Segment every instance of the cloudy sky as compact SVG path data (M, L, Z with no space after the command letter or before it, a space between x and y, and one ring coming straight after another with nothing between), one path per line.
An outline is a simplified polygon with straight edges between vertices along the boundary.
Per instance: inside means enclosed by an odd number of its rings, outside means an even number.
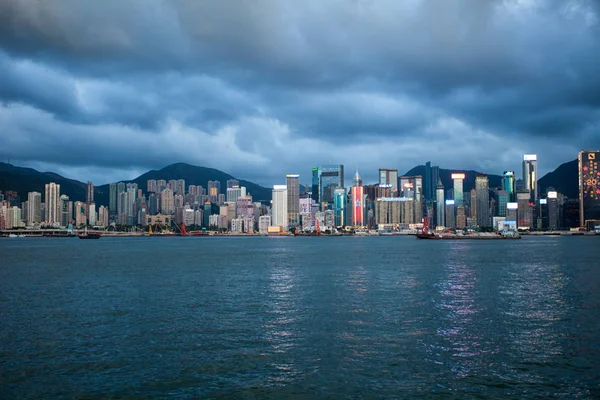
M351 174L357 166L366 182L375 181L378 167L398 168L401 173L428 160L444 168L467 168L495 174L511 168L519 171L523 153L537 153L542 174L575 157L580 148L600 148L600 4L594 0L505 0L501 1L377 0L264 0L206 1L116 0L88 1L0 0L0 160L100 183L134 177L177 161L211 167L266 185L282 182L284 173L300 173L302 182L309 182L310 168L320 164L343 163Z

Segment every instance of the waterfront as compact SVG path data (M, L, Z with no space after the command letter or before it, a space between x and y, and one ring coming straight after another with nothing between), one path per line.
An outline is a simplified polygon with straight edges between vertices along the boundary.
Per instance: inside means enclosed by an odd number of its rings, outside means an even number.
M0 398L147 398L176 397L279 398L400 397L409 398L532 397L591 398L600 396L600 296L599 243L596 237L526 237L518 241L419 241L413 237L251 238L104 238L98 241L36 238L0 241Z

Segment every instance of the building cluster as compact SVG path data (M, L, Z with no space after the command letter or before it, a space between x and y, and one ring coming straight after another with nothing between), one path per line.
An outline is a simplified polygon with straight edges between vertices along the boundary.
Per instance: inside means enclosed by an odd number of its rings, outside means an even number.
M29 192L23 202L14 191L0 192L0 229L42 226L65 227L69 225L107 227L111 224L129 226L154 226L159 229L174 225L244 233L279 233L293 230L310 232L345 229L377 229L381 231L418 230L426 219L433 229L555 230L573 227L593 229L600 224L600 151L580 151L579 156L579 199L569 199L550 187L542 194L538 188L537 155L529 154L523 155L522 174L519 179L513 171L504 171L500 187L490 187L488 175L477 173L472 190L464 191L466 173L456 172L451 175L452 187L445 187L440 178L440 168L426 163L424 176L399 176L397 169L379 169L378 184L364 185L358 171L354 174L350 188L345 186L343 164L325 165L313 168L311 185L301 186L299 174L287 174L285 184L273 185L271 205L254 202L250 193L234 179L228 180L223 191L220 181L208 181L207 186L186 185L184 180L148 180L145 192L137 184L120 182L109 184L109 205L97 207L94 201L94 185L88 181L86 201L70 201L68 196L60 194L60 185L51 182L45 185L43 192Z
M43 197L41 192L28 192L26 200L22 201L16 192L7 191L4 195L0 193L0 229L28 227L67 227L71 225L81 226L86 225L102 227L107 227L109 223L109 209L104 206L96 207L94 200L94 185L88 181L86 201L71 201L67 195L61 194L59 184L51 182L44 186Z
M452 187L445 187L441 180L439 167L426 163L424 176L398 176L398 169L379 169L379 183L372 185L363 185L358 170L354 176L350 187L344 186L344 165L326 165L312 169L312 185L299 195L298 175L287 175L287 184L273 186L272 215L271 226L276 230L284 231L290 229L313 231L317 229L377 229L381 231L412 230L421 228L426 218L430 227L439 230L474 229L487 230L555 230L573 227L584 227L591 229L600 224L600 171L595 157L600 157L600 152L582 151L579 155L580 194L578 199L569 199L552 188L540 194L538 180L537 155L527 154L523 156L521 177L517 178L514 171L503 172L501 187L490 187L488 176L484 174L476 174L473 189L465 192L464 185L466 175L463 171L451 174Z

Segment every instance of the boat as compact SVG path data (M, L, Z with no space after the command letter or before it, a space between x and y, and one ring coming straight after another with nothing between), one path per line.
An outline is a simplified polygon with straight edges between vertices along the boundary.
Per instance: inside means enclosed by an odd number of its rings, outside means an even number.
M97 232L88 232L86 227L86 229L84 232L84 233L79 234L78 237L80 239L99 239L102 235L101 233Z

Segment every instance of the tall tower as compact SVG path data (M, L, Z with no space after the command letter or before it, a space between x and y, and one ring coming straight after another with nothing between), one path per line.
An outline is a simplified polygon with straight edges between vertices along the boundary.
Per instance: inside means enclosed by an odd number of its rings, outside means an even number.
M445 226L445 206L444 191L444 187L441 181L438 176L436 192L436 225L441 227Z
M288 215L287 204L288 200L287 187L286 185L274 185L272 192L272 222L273 226L280 226L286 231L288 227Z
M424 189L424 196L427 201L432 199L434 190L433 191L433 187L436 183L432 182L431 165L431 162L427 161L425 165Z
M595 226L600 224L600 169L599 165L600 161L600 150L598 151L581 151L578 155L579 183L579 201L580 227L593 228L592 224Z
M477 221L477 225L480 227L491 227L491 219L489 207L489 180L487 175L483 174L477 174L475 183L476 197Z
M463 181L465 177L465 173L451 173L451 177L453 181L453 186L454 204L456 207L464 206Z
M27 221L27 224L30 225L41 222L41 193L37 192L29 192L28 195Z
M300 222L299 219L299 192L300 188L299 183L299 175L295 174L286 174L287 198L287 208L289 225L293 227L298 226Z
M538 199L537 180L537 155L533 154L525 154L523 157L523 179L524 189L530 193L530 200L534 203L536 203Z
M86 202L89 206L89 204L94 202L94 186L92 182L88 180L87 185L87 191Z
M364 189L362 185L362 180L357 170L353 178L353 185L351 188L351 196L352 224L355 226L364 226Z
M45 185L45 222L49 224L53 224L58 223L59 225L61 221L60 198L60 185L53 182Z
M516 194L515 179L515 175L514 171L504 171L502 179L502 189L507 192L508 196L508 202L516 202Z
M333 198L334 190L340 187L344 188L344 166L340 164L341 165L325 165L319 168L319 202L321 206L324 203L333 203Z

